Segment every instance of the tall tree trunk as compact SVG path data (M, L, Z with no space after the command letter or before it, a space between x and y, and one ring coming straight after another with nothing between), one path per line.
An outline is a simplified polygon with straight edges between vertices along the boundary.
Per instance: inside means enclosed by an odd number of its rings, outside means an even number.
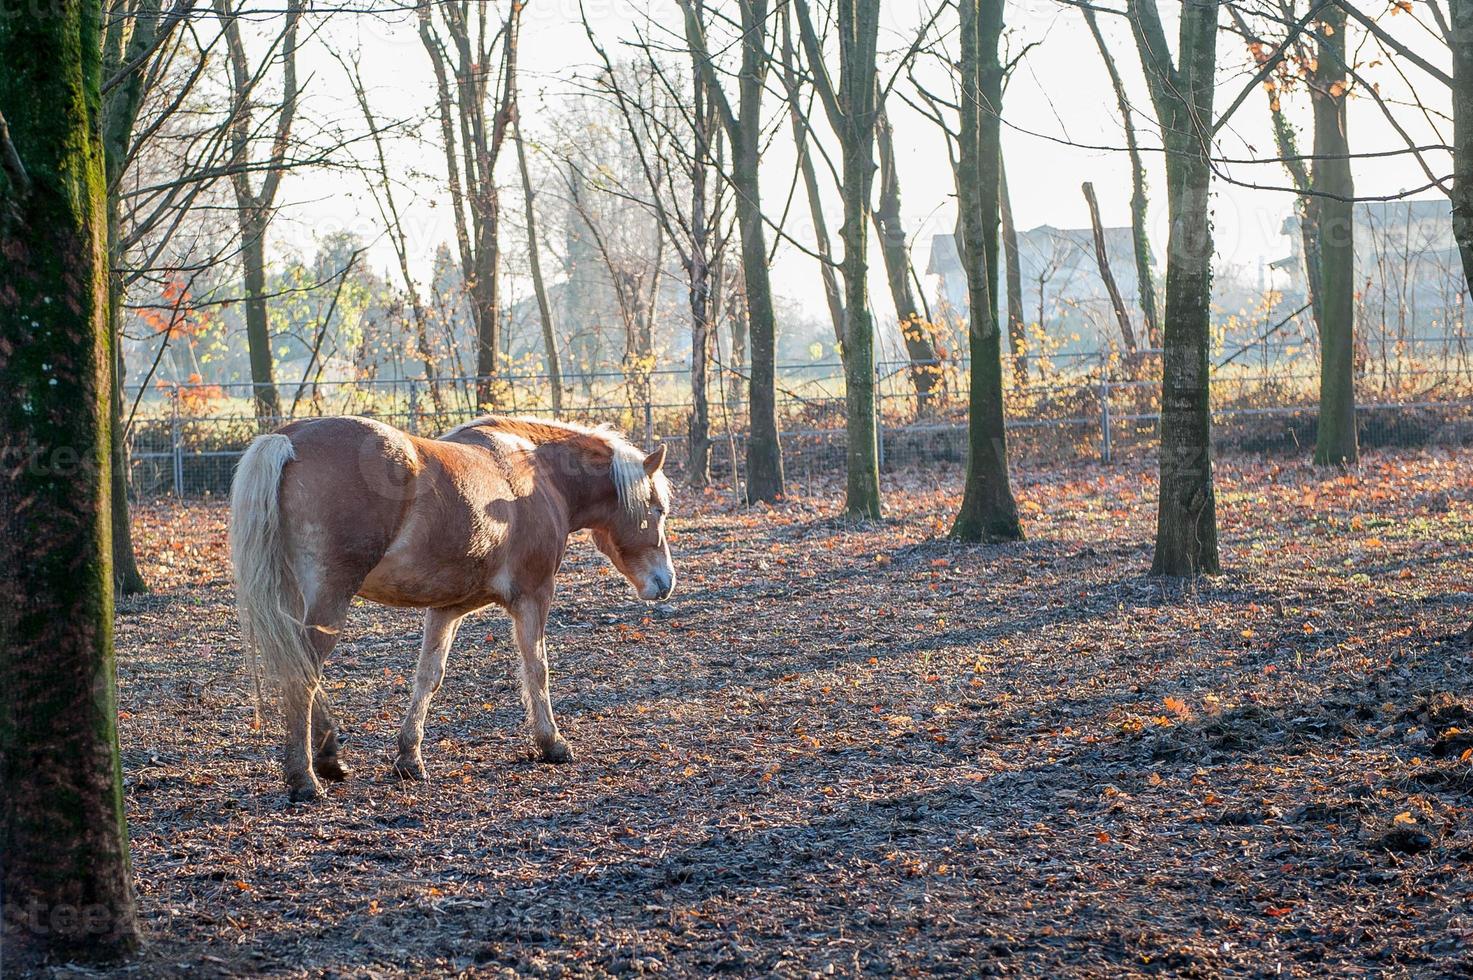
M538 307L551 395L551 402L554 417L559 418L563 415L563 394L559 354L552 310L542 271L534 192L525 148L518 106L513 132L523 189L529 256L529 265Z
M961 255L968 274L970 315L971 385L969 404L969 448L963 501L950 536L967 541L1021 540L1023 536L1009 479L1002 387L1001 346L996 302L998 234L1001 180L1000 124L1004 70L997 53L1003 25L1003 0L960 0L961 118L957 188L963 228Z
M760 162L762 127L761 108L767 59L766 30L768 3L764 0L742 0L742 59L738 116L740 132L732 137L737 216L742 240L743 269L748 315L746 322L750 363L749 432L747 451L747 502L774 501L782 495L784 485L783 464L777 425L775 388L776 322L768 263L765 228L761 211Z
M116 727L109 491L110 478L105 173L101 139L101 9L96 0L55 0L43 12L9 8L0 20L0 118L8 121L11 139L0 139L9 174L0 184L0 386L6 393L0 414L0 677L0 944L12 969L39 956L111 956L128 952L137 942ZM44 547L36 547L36 531L44 530Z
M879 0L840 0L837 11L841 69L836 106L842 153L844 222L842 230L844 253L841 271L845 289L845 347L847 458L846 513L854 517L877 519L881 516L874 339L874 324L868 301L868 244L870 231L877 101L876 67L879 13ZM818 52L814 52L809 61L819 62Z
M1130 204L1133 248L1136 268L1138 302L1141 309L1148 342L1152 348L1160 348L1161 338L1154 279L1154 266L1148 230L1148 201L1145 169L1134 123L1134 114L1114 58L1099 28L1095 12L1090 6L1081 6L1082 11L1108 73L1122 122L1131 169L1132 193Z
M1320 396L1315 462L1320 465L1349 465L1358 462L1354 385L1354 188L1350 162L1347 126L1347 71L1346 14L1342 7L1328 5L1314 30L1319 54L1310 86L1314 120L1313 184L1317 192L1317 224L1322 294Z
M111 452L110 490L114 583L119 594L126 596L148 591L137 562L129 517L128 485L130 470L122 416L123 402L122 386L126 371L123 351L122 314L124 288L122 272L121 203L117 190L129 153L133 132L142 99L144 67L139 63L150 49L159 29L160 0L147 0L134 14L133 31L125 46L123 39L123 17L108 26L104 49L103 73L111 78L125 65L134 66L104 103L102 128L105 163L108 262L107 333L110 372L109 425Z
M1219 565L1210 437L1211 260L1213 251L1210 215L1210 141L1204 131L1212 125L1218 0L1197 0L1183 6L1179 31L1179 64L1173 66L1154 0L1129 0L1128 10L1147 81L1165 135L1170 226L1166 280L1161 421L1160 480L1153 574L1180 577L1217 573Z
M877 118L876 136L880 166L880 193L874 217L888 282L897 313L899 327L911 364L911 380L916 393L918 414L925 416L931 413L933 393L941 379L941 369L934 341L933 326L922 312L912 288L912 267L909 243L903 224L899 177L895 157L893 130L887 114L882 107Z
M783 493L784 477L776 415L775 378L776 324L761 203L759 168L763 132L762 109L765 75L769 60L767 23L769 7L767 0L740 0L741 54L737 107L733 111L705 38L704 25L690 0L678 0L684 16L686 37L699 71L703 74L732 146L731 176L740 235L746 318L737 313L733 324L745 323L750 346L749 417L746 496L749 503L777 500ZM739 364L737 338L733 336L733 361Z
M1467 287L1473 290L1473 0L1450 0L1451 23L1453 142L1452 223L1453 233L1460 253Z
M1020 389L1028 384L1028 346L1022 290L1021 263L1017 231L1013 216L1005 162L1000 154L999 159L1000 210L1001 230L1005 268L1007 326L1010 359L1015 383Z

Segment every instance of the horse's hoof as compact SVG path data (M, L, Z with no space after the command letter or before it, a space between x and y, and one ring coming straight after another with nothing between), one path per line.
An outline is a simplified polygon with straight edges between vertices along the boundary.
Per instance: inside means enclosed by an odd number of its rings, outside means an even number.
M574 757L569 745L565 740L560 738L551 745L541 750L541 760L548 763L560 764L571 762Z
M345 782L349 776L349 771L342 766L336 755L327 757L318 757L314 762L314 769L318 776L332 782Z
M426 771L421 760L408 760L400 759L395 762L394 767L395 774L402 780L415 781L427 781Z
M291 803L311 802L321 799L325 795L321 784L314 779L307 782L289 787L289 799Z

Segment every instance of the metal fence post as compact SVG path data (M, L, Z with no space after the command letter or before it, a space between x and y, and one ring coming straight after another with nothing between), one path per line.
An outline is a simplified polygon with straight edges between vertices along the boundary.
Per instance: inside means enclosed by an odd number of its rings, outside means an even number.
M171 416L171 445L174 491L176 498L183 498L183 449L181 435L181 426L179 410L179 402L180 390L176 385L172 393Z
M419 399L417 382L413 379L409 379L409 386L407 429L412 434L418 434L418 405Z
M881 367L877 360L874 366L874 391L876 426L877 469L883 469L885 465L885 446L883 404Z
M1101 428L1102 442L1101 446L1102 462L1108 464L1112 462L1112 426L1110 400L1111 386L1107 372L1102 377L1099 395L1101 403Z

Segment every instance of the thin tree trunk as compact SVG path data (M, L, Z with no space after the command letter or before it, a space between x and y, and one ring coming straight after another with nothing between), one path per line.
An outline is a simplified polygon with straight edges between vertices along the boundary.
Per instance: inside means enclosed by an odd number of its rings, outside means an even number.
M553 415L560 418L563 413L563 394L559 354L552 310L543 275L540 256L540 247L535 209L535 197L524 142L518 105L518 114L513 123L513 137L515 142L523 190L529 254L529 265L538 307L551 395Z
M1130 203L1133 247L1136 267L1138 299L1146 329L1147 339L1152 348L1160 348L1161 339L1154 280L1154 266L1148 230L1148 201L1145 169L1133 120L1134 114L1114 58L1100 31L1094 10L1088 6L1081 6L1082 11L1109 75L1122 122L1131 169L1132 194Z
M846 514L861 518L881 517L878 441L879 425L875 375L874 326L868 303L868 256L878 100L876 69L879 10L878 0L839 0L836 13L836 27L839 41L840 73L837 87L830 81L822 48L806 0L797 0L795 9L815 88L841 146L844 255L840 270L844 286L845 325L843 346L846 404L847 462Z
M115 587L120 595L127 596L148 592L148 587L139 568L134 547L129 516L128 486L129 466L123 420L123 363L121 350L122 336L119 326L119 302L121 298L116 277L109 275L108 326L110 381L109 427L111 451L110 496L113 570Z
M33 957L116 956L138 944L116 728L110 523L110 377L107 329L107 226L101 120L101 6L94 0L55 0L43 15L12 10L0 22L0 118L8 121L14 154L0 189L0 377L0 456L7 471L0 483L0 743L0 890L4 903L1 939L7 966L20 971ZM37 530L44 531L45 547L36 547Z
M687 266L689 307L691 315L691 367L690 380L692 405L688 429L687 481L692 487L703 488L710 483L711 442L708 373L712 346L710 247L710 229L708 225L708 179L712 155L711 141L715 120L710 108L706 82L698 64L692 63L692 133L694 142L690 174L691 188L690 246ZM697 0L697 17L704 19L703 3Z
M1000 123L1004 69L997 54L1003 25L1003 0L960 0L961 40L961 119L957 187L963 227L962 258L968 274L970 315L971 383L969 406L969 448L963 501L950 536L968 541L1022 540L1023 535L1009 481L1002 387L1001 346L996 304L998 235L1001 181Z
M356 64L349 71L347 63L340 58L348 75L374 145L383 200L378 205L386 224L388 235L396 256L415 324L415 341L437 418L442 424L446 413L435 357L429 338L426 310L409 265L409 245L392 187L380 127L369 103L367 93Z
M741 56L738 104L734 111L726 95L706 40L704 27L690 0L678 0L684 15L686 39L718 109L732 147L731 181L736 197L737 220L742 242L741 250L751 364L749 379L749 430L747 446L747 501L776 501L783 493L784 475L776 415L775 380L776 323L761 202L759 169L763 130L761 110L766 70L769 62L767 23L769 6L767 0L740 0Z
M1110 266L1104 233L1097 201L1092 183L1086 181L1081 185L1090 215L1094 246L1098 268L1120 328L1123 340L1132 365L1138 356L1139 350L1134 328Z
M897 313L899 327L911 364L911 380L916 393L918 415L928 416L932 409L933 392L939 383L941 370L933 335L934 327L923 314L912 288L912 268L909 242L903 225L899 177L895 158L893 128L883 107L878 113L876 133L880 170L880 194L874 218L890 289Z
M1350 164L1347 125L1346 12L1334 4L1326 7L1315 30L1319 58L1310 85L1315 128L1313 182L1318 195L1318 227L1322 297L1320 395L1315 462L1320 465L1351 465L1358 461L1354 384L1354 187Z
M790 6L784 5L782 9L782 74L798 167L803 180L815 239L815 250L820 258L820 275L839 353L843 358L844 301L835 266L831 259L833 252L822 202L816 170L810 149L808 127L801 108L803 89L798 73L796 52L793 45Z
M1015 384L1020 388L1026 387L1028 380L1028 346L1022 290L1021 263L1017 230L1014 221L1004 159L999 155L1000 211L1001 231L1005 266L1007 321L1010 360Z

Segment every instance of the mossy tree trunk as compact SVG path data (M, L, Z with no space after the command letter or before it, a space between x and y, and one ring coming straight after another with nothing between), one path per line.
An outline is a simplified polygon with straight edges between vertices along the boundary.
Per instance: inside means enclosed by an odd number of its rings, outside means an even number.
M957 187L962 229L960 255L968 276L970 316L969 332L970 350L969 452L962 505L951 531L952 538L968 541L1022 540L1023 535L1010 485L1002 388L1001 337L997 316L998 236L1000 217L1000 123L1004 71L998 52L1003 23L1003 0L960 0L961 103Z
M109 389L104 153L101 141L101 9L96 0L53 0L44 15L7 0L0 8L0 112L9 124L13 163L0 186L0 391L0 591L0 862L6 967L35 955L112 956L128 952L139 941L131 885L116 728L109 503Z

